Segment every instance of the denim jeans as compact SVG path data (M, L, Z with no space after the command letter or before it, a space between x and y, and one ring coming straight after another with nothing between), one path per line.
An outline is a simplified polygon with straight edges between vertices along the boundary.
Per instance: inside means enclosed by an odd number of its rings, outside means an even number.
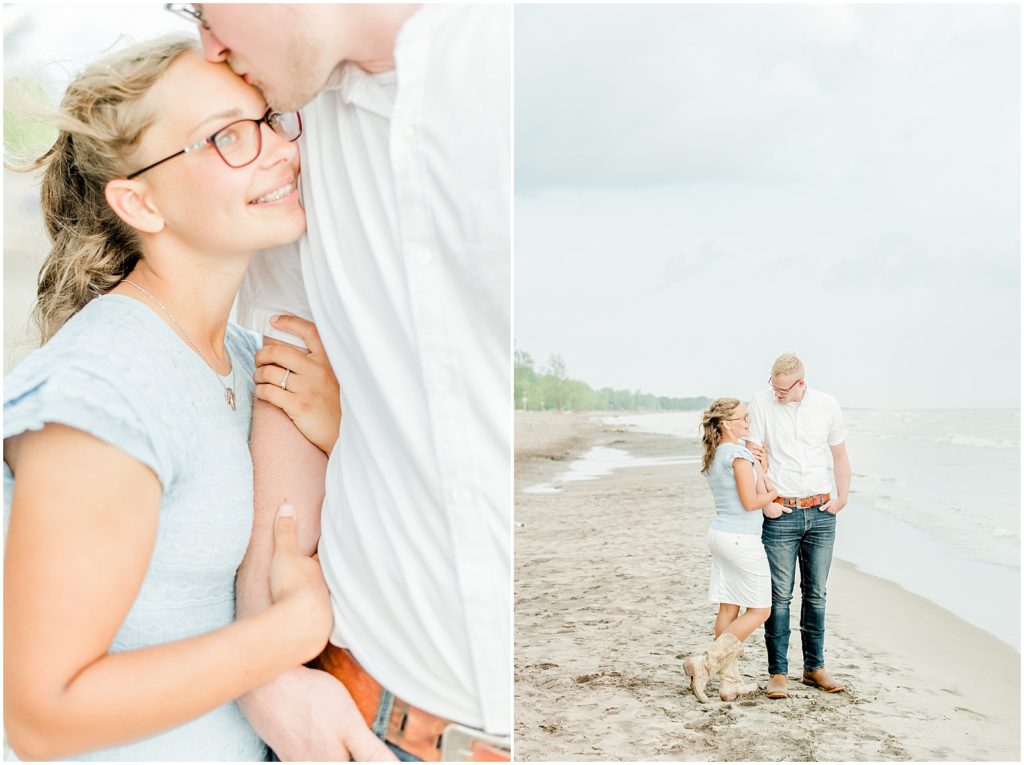
M795 508L775 519L765 518L762 527L762 539L770 565L772 584L772 608L764 627L770 674L788 674L788 649L790 633L790 607L794 586L796 565L799 561L801 584L801 603L800 624L804 671L813 671L824 666L826 584L831 562L835 536L836 516L815 506L810 508Z
M386 744L399 761L406 762L421 762L422 760L386 740L389 719L392 713L395 697L390 691L383 689L374 722L371 727L373 732Z

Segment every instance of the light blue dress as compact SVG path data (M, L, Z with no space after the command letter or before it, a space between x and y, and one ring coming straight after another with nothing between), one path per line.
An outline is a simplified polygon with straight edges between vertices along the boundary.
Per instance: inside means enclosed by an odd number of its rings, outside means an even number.
M135 299L109 294L87 303L48 343L25 359L4 381L4 438L53 423L69 425L114 445L152 469L163 487L156 544L142 585L109 650L127 651L195 636L230 624L235 618L234 579L250 538L252 519L252 466L248 445L251 421L254 357L260 338L230 323L225 340L233 369L233 387L237 395L237 412L228 408L218 376L153 310ZM257 761L265 759L266 748L232 701L189 723L142 741L80 756L77 760L214 760ZM5 535L10 514L14 477L4 464ZM48 593L47 597L73 599L75 591Z

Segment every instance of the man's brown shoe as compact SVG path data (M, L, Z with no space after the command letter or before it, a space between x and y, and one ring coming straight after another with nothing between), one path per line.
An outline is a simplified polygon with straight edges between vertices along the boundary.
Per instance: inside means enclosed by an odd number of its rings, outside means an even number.
M845 690L845 685L838 683L831 678L826 669L822 667L811 672L804 671L801 682L806 685L813 686L818 688L828 693L833 693Z
M788 698L788 677L784 674L776 674L771 676L766 689L766 694L768 698L777 699Z

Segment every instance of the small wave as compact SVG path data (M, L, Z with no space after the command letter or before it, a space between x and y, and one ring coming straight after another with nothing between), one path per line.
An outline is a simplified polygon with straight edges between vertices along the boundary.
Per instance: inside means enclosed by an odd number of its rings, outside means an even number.
M901 440L977 448L988 448L1006 450L1020 449L1020 442L1003 439L990 439L961 434L943 435L930 435L906 433L887 433L871 431L856 431L849 428L849 432L859 439L880 441Z
M869 481L879 483L892 483L895 479L893 478L882 476L878 474L866 474L854 473L854 477L860 480Z
M996 440L964 435L955 434L947 437L935 439L935 441L949 443L955 445L962 446L1003 449L1019 449L1019 442L1015 442L1007 440Z
M549 484L539 484L527 487L521 490L521 493L526 494L545 494L560 493L561 489Z
M1020 540L1020 535L1018 532L1000 527L996 527L991 533L993 537L1003 539Z

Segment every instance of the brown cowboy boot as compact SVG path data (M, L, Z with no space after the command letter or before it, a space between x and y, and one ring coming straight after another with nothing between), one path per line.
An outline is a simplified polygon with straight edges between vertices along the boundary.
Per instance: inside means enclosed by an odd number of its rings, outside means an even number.
M704 688L713 675L720 672L722 668L732 655L742 650L742 645L732 633L724 633L701 653L692 655L684 661L684 671L691 679L691 690L701 703L707 703L708 699L704 692Z
M732 654L720 671L720 697L722 701L733 701L738 695L751 693L758 690L758 684L744 684L738 665L739 658L743 656L743 647L741 643L736 653Z
M788 698L788 676L785 674L776 674L771 676L766 689L767 698L776 699Z
M801 682L806 685L816 687L828 693L835 693L845 690L845 685L833 680L824 667L822 667L810 672L804 669Z

